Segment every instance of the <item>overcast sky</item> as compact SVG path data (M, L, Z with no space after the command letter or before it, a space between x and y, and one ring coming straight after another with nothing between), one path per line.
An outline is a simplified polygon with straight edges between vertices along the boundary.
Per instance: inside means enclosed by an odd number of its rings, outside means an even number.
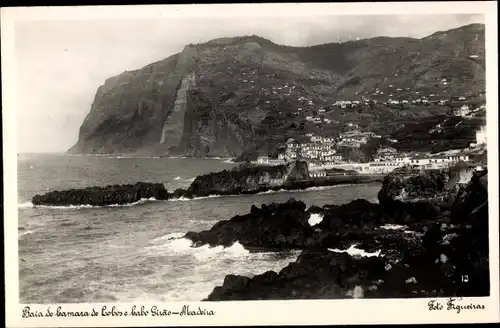
M17 21L15 27L15 49L18 90L17 107L18 129L18 152L64 152L76 142L80 125L89 111L97 88L109 77L127 70L133 70L181 51L185 44L204 42L214 38L257 34L280 44L300 46L379 36L399 36L420 38L436 32L472 23L484 23L481 15L433 15L429 16L337 16L301 18L220 18L123 20L61 21Z

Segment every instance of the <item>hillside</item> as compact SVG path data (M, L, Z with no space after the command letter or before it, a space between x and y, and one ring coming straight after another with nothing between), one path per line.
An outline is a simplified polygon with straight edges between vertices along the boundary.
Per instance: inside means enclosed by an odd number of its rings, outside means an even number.
M390 99L416 99L423 95L433 95L434 99L444 99L465 95L475 95L485 90L485 74L484 25L475 24L448 31L435 33L423 39L379 37L351 42L327 44L309 47L294 47L279 45L258 36L249 36L217 39L203 44L187 45L182 52L134 71L129 71L108 79L98 89L92 106L79 131L79 141L68 151L72 153L144 153L158 155L210 156L235 157L245 153L273 153L278 145L290 137L299 137L309 132L332 134L341 130L346 122L358 123L365 128L379 129L402 120L409 120L442 114L450 108L434 105L427 106L419 105L394 108L374 102ZM355 108L340 108L331 106L336 100L360 100L364 98L373 99L372 105ZM319 108L327 108L325 116L332 120L333 124L313 124L304 119L309 115L316 115Z

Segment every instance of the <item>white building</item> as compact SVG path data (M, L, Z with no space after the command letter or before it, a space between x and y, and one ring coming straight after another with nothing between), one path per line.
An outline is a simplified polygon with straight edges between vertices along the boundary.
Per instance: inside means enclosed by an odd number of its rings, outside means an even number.
M470 106L464 105L459 109L455 110L454 113L455 116L464 116L468 115L471 111L469 107Z
M285 164L285 160L281 159L270 159L268 156L264 155L262 156L258 156L257 161L256 163L259 165L269 165L273 166Z
M326 172L322 171L315 171L310 173L310 176L314 178L322 177L326 177Z
M394 159L394 160L397 164L402 166L410 164L411 158L411 156L403 155L399 156L395 156Z
M413 167L424 169L439 169L448 167L457 163L461 161L469 162L469 155L463 154L457 154L455 155L437 155L426 157L428 156L417 156L410 159L409 165Z
M376 161L392 161L396 155L397 154L397 150L395 148L389 147L385 147L377 150L377 153L374 159Z
M269 161L269 157L264 155L265 156L258 156L257 160L257 164L263 165L267 165Z
M368 165L363 167L363 170L359 173L378 174L384 174L389 173L398 168L403 166L393 161L382 161L380 162L371 162L367 163Z
M476 144L487 144L487 133L486 126L483 125L477 132L476 130Z

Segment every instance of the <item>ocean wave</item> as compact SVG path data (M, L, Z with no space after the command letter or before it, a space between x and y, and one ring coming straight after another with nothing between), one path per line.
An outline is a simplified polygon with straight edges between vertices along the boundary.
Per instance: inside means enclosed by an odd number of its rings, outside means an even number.
M185 197L173 198L167 200L169 201L186 201L199 200L204 199L215 198L224 197L221 195L210 195L208 196L199 197L189 198ZM241 196L239 195L226 195L229 196Z
M169 201L185 201L198 200L210 198L229 197L236 197L254 195L262 195L278 193L286 193L284 192L292 193L312 191L320 191L340 187L345 187L349 186L360 185L361 184L341 184L343 185L324 186L316 187L312 187L304 189L293 189L289 190L285 189L275 190L269 190L253 194L245 194L223 195L215 195L217 194L212 195L199 197L189 198L185 197L175 198L169 199Z
M191 178L183 178L179 176L177 176L174 178L172 179L176 181L180 181L183 180L181 181L193 182L195 179L195 177Z
M295 193L299 192L318 191L327 190L329 189L341 187L346 187L350 186L361 185L362 184L337 184L339 185L325 186L321 186L313 187L302 189L293 189L287 190L289 189L270 190L262 192L257 193L257 195L261 195L273 193L281 193L286 192Z
M96 208L120 207L128 207L151 202L159 201L153 197L149 198L143 198L136 202L125 204L113 204L101 206L92 205L88 204L82 205L70 205L64 206L54 205L56 206L48 205L35 205L31 202L27 202L18 204L18 209L23 208L39 208L62 209L66 209L73 210L77 209Z
M367 257L377 257L382 256L381 254L381 250L371 253L364 251L366 250L356 248L356 245L351 245L348 249L344 250L336 249L337 248L333 249L328 248L328 250L333 252L340 253L346 253L354 257L354 256Z
M228 247L218 246L212 247L208 245L204 245L199 247L193 247L193 241L183 237L186 233L176 232L174 233L170 233L166 235L158 237L152 240L151 243L155 244L146 248L147 251L159 251L163 252L167 250L174 253L193 256L197 259L202 261L220 257L240 257L251 253L247 250L237 241L232 245Z
M174 232L154 239L149 243L154 244L143 249L149 254L154 253L159 253L163 254L166 252L184 256L188 255L192 256L202 263L208 260L215 260L227 258L238 259L250 258L254 260L271 259L278 261L294 257L298 257L301 251L299 250L287 252L285 255L274 252L261 252L253 253L248 250L238 241L234 242L231 246L227 247L221 246L211 246L207 244L199 247L194 247L193 241L184 237L185 232Z
M27 231L23 231L23 232L18 234L18 238L26 235L32 234L34 231L32 230L25 230Z
M184 232L173 232L175 233L170 233L156 238L152 240L152 242L156 242L165 240L169 240L182 238L185 234Z
M33 206L32 202L23 202L25 203L18 204L18 208L29 208L33 207Z
M76 222L63 222L59 224L61 225L60 226L64 227L67 226L74 226L79 224Z

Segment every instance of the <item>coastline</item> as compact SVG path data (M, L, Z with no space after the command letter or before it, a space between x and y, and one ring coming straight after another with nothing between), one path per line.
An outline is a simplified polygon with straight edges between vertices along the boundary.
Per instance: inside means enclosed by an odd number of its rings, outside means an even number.
M297 260L278 272L270 271L252 277L230 274L206 297L205 301L292 299L447 297L488 296L489 290L488 243L484 241L488 233L487 173L483 172L473 176L469 183L448 189L440 182L449 172L442 172L438 175L426 174L405 176L396 174L386 177L379 193L379 204L371 203L363 199L358 199L346 204L307 208L303 202L290 199L285 203L263 204L260 208L253 205L250 213L236 216L229 220L220 221L209 230L198 232L189 232L183 237L192 241L192 246L229 247L237 242L251 252L279 252L289 250L302 250ZM406 188L412 190L413 194L400 197ZM450 196L445 200L435 196L443 192ZM429 187L433 189L433 195L428 195Z

